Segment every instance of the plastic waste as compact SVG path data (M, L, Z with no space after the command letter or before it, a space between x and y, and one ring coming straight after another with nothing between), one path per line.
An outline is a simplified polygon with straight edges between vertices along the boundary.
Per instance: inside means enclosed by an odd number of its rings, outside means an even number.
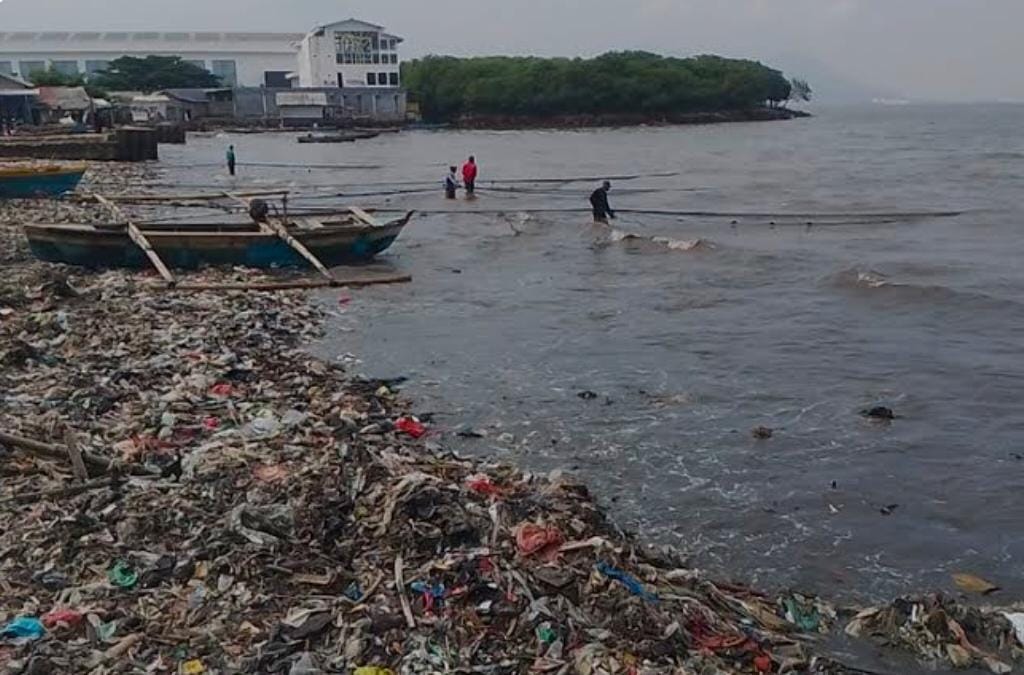
M617 581L621 584L631 593L653 604L658 604L659 600L656 594L647 591L640 581L625 571L618 569L603 561L597 563L596 568L599 572L609 578Z
M181 675L200 675L206 672L206 669L202 661L194 659L185 662L181 665L180 670Z
M1017 640L1021 647L1024 648L1024 613L1002 613L1011 623L1014 629Z
M138 583L139 576L130 563L126 561L117 561L114 565L108 572L108 578L111 583L118 587L128 589L133 587Z
M363 591L360 585L357 581L354 581L348 585L343 593L345 597L346 597L353 601L359 601L363 596Z
M34 617L19 617L6 624L0 632L0 636L15 639L27 640L31 641L40 639L45 635L45 629L43 623L38 619Z
M443 603L446 592L445 584L436 584L432 585L422 582L412 582L409 587L414 591L423 597L425 612L432 612L436 607L440 607Z
M399 431L406 434L415 439L423 437L427 432L426 426L414 418L410 417L401 417L395 423L395 428Z
M800 628L803 632L817 632L821 623L821 617L815 608L804 608L795 598L790 597L782 601L786 611L786 619Z
M63 589L71 584L65 574L51 570L43 572L39 573L33 576L33 580L40 584L45 589L51 591L58 591Z
M975 575L966 573L958 573L952 575L954 582L958 588L964 591L983 595L987 595L999 590L999 587L984 579Z
M320 675L323 671L315 665L311 652L303 652L295 663L294 662L289 670L288 675Z
M264 413L263 416L256 417L242 427L241 431L243 436L251 440L262 439L269 439L275 437L281 433L282 427L281 421L272 413Z
M393 671L389 669L375 666L371 666L367 667L360 667L355 669L353 675L394 675Z
M74 610L68 609L58 609L50 612L42 617L42 622L45 628L50 629L59 626L75 627L80 624L84 618L82 614Z
M492 482L491 478L485 474L475 474L466 480L467 487L475 493L487 496L497 496L502 494L503 490Z
M232 396L234 392L233 386L228 383L218 383L210 388L209 393L211 396L224 398Z
M539 525L532 523L523 523L516 529L515 536L519 554L524 557L538 556L545 560L550 561L558 557L559 553L559 548L564 542L564 536L556 527Z

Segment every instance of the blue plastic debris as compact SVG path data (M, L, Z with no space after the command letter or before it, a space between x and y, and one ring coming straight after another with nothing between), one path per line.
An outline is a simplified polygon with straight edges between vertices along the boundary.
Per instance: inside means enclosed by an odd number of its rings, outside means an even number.
M362 589L358 581L354 581L348 585L348 586L343 593L345 597L355 602L357 602L362 599L363 595Z
M609 578L617 581L633 594L652 604L658 604L659 600L656 594L647 591L640 581L628 573L612 566L606 562L602 561L595 566L599 572Z
M7 624L0 633L1 636L18 639L37 640L43 637L45 633L45 629L40 620L34 617L18 617Z

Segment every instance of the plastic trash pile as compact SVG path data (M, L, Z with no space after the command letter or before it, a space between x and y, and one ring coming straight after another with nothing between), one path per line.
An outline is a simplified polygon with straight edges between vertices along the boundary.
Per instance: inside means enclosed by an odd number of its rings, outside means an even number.
M671 550L653 549L616 530L583 487L558 474L542 477L455 456L387 382L361 380L301 350L320 335L322 314L302 293L175 293L156 289L138 276L115 272L91 275L25 262L0 283L1 307L9 310L0 319L0 430L90 458L83 476L73 461L0 443L0 673L360 673L726 673L854 673L821 653L815 636L843 628L840 613L820 599L791 594L777 599L734 584L717 583L690 568ZM857 615L848 632L885 639L928 659L961 665L1004 663L1021 655L1010 618L936 602L911 607L902 604ZM206 272L206 280L254 279L249 271Z

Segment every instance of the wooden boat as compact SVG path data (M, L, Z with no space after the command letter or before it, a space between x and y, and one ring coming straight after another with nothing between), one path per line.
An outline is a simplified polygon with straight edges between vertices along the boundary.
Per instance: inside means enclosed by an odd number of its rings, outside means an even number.
M16 165L0 165L0 199L55 197L74 191L80 182L86 170L86 166L65 167L54 165Z
M257 268L306 267L311 263L274 230L251 223L232 223L175 225L138 223L138 230L168 268L193 269L210 265L240 265ZM150 258L132 237L126 224L86 225L32 224L23 227L33 254L41 260L88 267L114 267L143 268L150 265ZM409 212L399 219L379 225L368 224L366 212L355 209L327 216L290 218L286 231L326 266L367 262L391 246L414 214Z
M298 143L339 143L354 142L358 140L363 140L375 138L380 135L380 132L374 131L358 131L354 132L344 132L332 134L320 134L318 135L310 134L298 137Z

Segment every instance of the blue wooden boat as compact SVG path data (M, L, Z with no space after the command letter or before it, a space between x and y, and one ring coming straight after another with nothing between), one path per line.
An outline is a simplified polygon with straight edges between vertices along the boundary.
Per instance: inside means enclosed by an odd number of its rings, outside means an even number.
M249 223L235 224L231 223L182 225L148 224L140 223L138 227L161 260L170 268L189 269L220 265L239 265L256 268L309 267L309 262L279 236ZM151 265L145 252L131 239L125 225L31 224L23 227L33 255L44 261L96 268L145 268ZM368 262L392 245L409 221L414 212L409 212L399 219L374 226L351 214L335 214L328 219L298 218L289 223L287 231L324 264L330 266Z
M0 166L0 199L54 198L75 190L80 182L86 170L85 166L71 167L63 167L55 165L13 165L11 166Z

